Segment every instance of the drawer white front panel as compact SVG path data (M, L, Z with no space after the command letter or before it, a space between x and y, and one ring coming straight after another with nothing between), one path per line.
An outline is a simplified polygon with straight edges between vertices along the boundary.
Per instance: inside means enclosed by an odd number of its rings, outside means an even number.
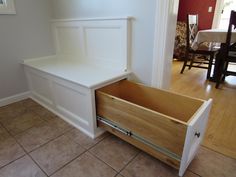
M180 176L182 176L187 167L194 157L203 139L204 135L208 120L210 109L212 104L212 100L210 99L207 101L206 101L195 116L195 117L188 127L185 143L184 151L182 156L181 165L179 173Z
M212 102L210 99L209 101L205 102L203 106L202 112L201 112L198 114L199 116L193 124L189 126L191 134L188 135L190 136L189 139L190 139L189 144L190 144L189 149L189 153L187 162L190 162L195 155L199 146L203 139L205 132L206 127L207 125L209 114Z
M57 109L64 114L73 119L73 121L79 121L79 123L88 126L89 122L88 117L89 108L88 101L88 97L87 93L82 91L83 90L76 90L61 84L54 82L53 87L54 96L56 101L55 101Z

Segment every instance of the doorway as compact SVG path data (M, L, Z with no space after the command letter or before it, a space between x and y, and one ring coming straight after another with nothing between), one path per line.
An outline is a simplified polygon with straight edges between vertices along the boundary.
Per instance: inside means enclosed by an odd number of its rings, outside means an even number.
M234 105L236 104L236 100L231 98L235 95L236 81L235 77L227 77L224 84L224 88L220 89L215 89L215 83L210 81L206 80L206 70L199 68L193 68L190 70L186 69L183 74L179 74L183 64L181 60L174 60L172 67L172 78L170 86L170 90L177 93L194 97L207 100L205 99L213 98L214 102L212 109L209 119L208 127L206 132L204 141L203 146L227 156L231 157L236 159L236 145L235 141L236 131L236 114ZM235 4L236 0L232 0L235 2L225 6L224 11L225 15L231 11L233 6L236 8ZM180 3L183 2L186 4L193 2L195 0L180 0ZM203 10L207 13L210 7L206 5ZM213 2L213 0L200 0L205 3L209 2ZM209 12L213 20L214 12ZM224 15L218 17L223 20ZM226 0L223 2L228 2L231 0ZM183 15L185 19L188 15ZM226 28L229 26L225 23ZM179 9L181 11L181 3ZM189 11L187 13L195 13ZM212 27L211 26L212 20L210 26L208 29Z
M216 5L214 16L214 18L212 28L227 29L229 21L229 17L230 17L231 10L236 10L236 1L234 0L217 0Z

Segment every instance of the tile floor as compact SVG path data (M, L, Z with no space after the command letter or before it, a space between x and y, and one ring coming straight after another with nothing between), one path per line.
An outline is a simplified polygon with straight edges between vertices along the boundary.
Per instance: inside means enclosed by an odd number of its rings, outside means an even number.
M22 101L0 108L0 177L45 177L49 176L56 177L177 177L177 171L156 159L137 149L133 146L112 135L107 133L94 140L88 137L30 99ZM184 177L236 177L236 160L227 157L203 147L201 147L198 154L189 167Z

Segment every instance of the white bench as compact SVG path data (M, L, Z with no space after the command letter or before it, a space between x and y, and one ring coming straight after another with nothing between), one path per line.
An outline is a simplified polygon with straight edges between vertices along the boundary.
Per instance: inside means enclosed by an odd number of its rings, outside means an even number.
M88 19L66 20L56 20L52 21L52 27L56 52L56 56L48 56L40 58L24 60L25 71L27 75L30 90L32 94L32 98L64 119L68 122L75 126L88 135L94 138L102 132L96 127L96 116L94 90L112 82L128 77L129 73L128 61L129 55L129 17L124 18L104 18Z

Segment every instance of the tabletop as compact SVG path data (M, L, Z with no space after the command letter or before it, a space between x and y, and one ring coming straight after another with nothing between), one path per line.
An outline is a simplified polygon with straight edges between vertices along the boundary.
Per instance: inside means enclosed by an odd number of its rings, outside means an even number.
M227 30L225 29L209 29L207 30L199 30L192 44L192 47L195 51L198 47L198 45L204 42L210 42L225 43L226 41ZM233 31L232 34L231 41L232 43L236 42L236 31Z

